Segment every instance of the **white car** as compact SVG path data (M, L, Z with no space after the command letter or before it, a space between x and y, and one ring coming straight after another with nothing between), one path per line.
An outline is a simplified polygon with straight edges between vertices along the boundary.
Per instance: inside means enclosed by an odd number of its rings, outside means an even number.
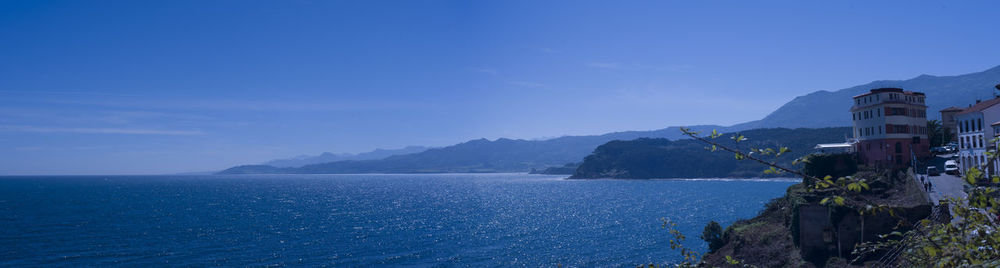
M953 160L949 160L945 162L945 166L944 170L946 174L957 175L958 175L959 171L959 169L957 163Z

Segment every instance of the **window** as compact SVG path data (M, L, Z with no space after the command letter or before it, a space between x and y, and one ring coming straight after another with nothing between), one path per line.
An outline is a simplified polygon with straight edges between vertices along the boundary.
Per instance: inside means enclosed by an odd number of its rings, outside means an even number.
M878 134L882 134L882 126L880 126L882 125L878 126Z
M895 147L895 152L898 153L902 153L902 146L900 142L896 142Z
M876 110L877 112L877 117L881 117L881 109Z
M982 119L980 118L981 119L977 119L977 131L982 131Z

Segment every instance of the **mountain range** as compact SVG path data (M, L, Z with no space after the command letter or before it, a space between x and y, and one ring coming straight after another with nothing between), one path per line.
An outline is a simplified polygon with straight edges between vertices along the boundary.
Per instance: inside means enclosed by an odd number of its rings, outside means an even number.
M641 138L662 138L676 140L684 138L677 126L648 131L629 131L587 136L568 136L544 140L523 140L499 139L492 141L480 139L440 148L435 148L409 154L401 153L379 159L351 159L329 162L314 162L296 168L293 161L282 161L275 165L251 165L234 167L221 172L225 174L264 173L411 173L434 172L521 172L578 162L591 153L599 146L613 140L629 140ZM715 129L721 132L735 132L753 129L770 128L817 128L851 126L851 120L848 111L852 104L851 97L875 88L894 87L926 93L929 119L940 119L939 110L952 106L965 107L974 103L979 99L993 98L994 86L1000 82L1000 66L980 72L953 76L922 75L906 80L884 80L833 91L819 91L795 98L762 119L729 126L707 125L687 126L697 131L709 131Z
M307 165L340 161L353 160L370 160L381 159L392 156L397 155L411 154L426 151L429 147L415 146L410 146L400 149L378 149L368 152L354 154L350 153L335 153L325 152L319 155L313 156L306 155L283 159L273 160L262 164L282 168L295 167L299 167Z

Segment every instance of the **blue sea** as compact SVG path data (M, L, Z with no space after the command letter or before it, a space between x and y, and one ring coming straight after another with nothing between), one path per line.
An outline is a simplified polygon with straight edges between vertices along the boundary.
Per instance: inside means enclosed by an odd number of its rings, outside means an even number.
M663 229L661 218L673 219L688 237L686 244L704 253L706 244L698 238L704 225L712 219L728 226L737 219L754 217L769 200L783 195L791 180L566 180L561 176L514 174L429 174L425 175L288 175L0 177L0 266L218 266L486 266L632 266L644 263L669 263L678 261L679 253L669 249L667 230Z

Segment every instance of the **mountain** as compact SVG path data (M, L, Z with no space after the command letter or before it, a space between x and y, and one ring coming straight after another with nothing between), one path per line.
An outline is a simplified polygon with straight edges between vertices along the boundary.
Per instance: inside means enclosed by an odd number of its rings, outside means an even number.
M629 131L590 136L569 136L545 140L522 140L500 139L492 141L482 139L416 153L395 155L381 159L358 159L310 164L295 169L290 165L279 166L259 165L234 167L221 173L375 173L456 172L526 172L531 170L562 166L567 163L578 162L593 151L598 146L614 140L631 140L641 138L660 138L674 140L685 139L677 126L648 131ZM817 128L850 126L852 123L848 112L854 96L875 88L888 87L899 87L907 90L924 92L927 96L928 117L933 119L941 116L936 112L950 106L965 107L979 99L992 98L993 86L1000 81L1000 66L982 72L953 76L939 76L923 75L907 80L893 80L879 81L834 91L819 91L795 98L762 119L730 126L704 125L689 127L697 131L708 131L715 129L721 132L731 132L767 128ZM838 141L842 141L844 136L838 136Z
M452 172L524 172L534 169L543 169L555 166L561 166L570 162L578 162L598 146L612 140L629 140L644 137L679 138L681 133L677 127L651 131L632 131L611 133L597 136L568 136L546 140L500 139L492 141L485 139L474 140L442 148L433 148L417 153L391 156L383 159L365 160L348 160L306 165L297 168L268 165L250 165L234 167L220 172L222 174L280 173L425 173ZM720 126L696 126L692 129L709 131Z
M369 152L355 154L345 153L333 154L335 153L325 152L317 156L300 156L291 158L272 160L263 164L281 168L292 167L299 167L307 165L349 160L369 160L380 159L395 155L400 155L416 153L425 151L429 148L420 146L409 146L401 149L379 149Z
M752 161L735 161L732 153L719 151L713 152L706 149L707 144L691 139L677 140L641 138L627 141L613 141L597 147L592 154L586 157L571 178L577 179L598 178L623 178L638 179L661 178L703 178L726 177L763 177L764 166ZM726 147L745 148L773 148L788 147L791 151L776 159L777 163L790 166L790 161L816 151L812 148L818 143L829 143L844 142L844 137L851 134L853 128L847 127L838 128L800 129L759 129L740 132L750 140L737 144L726 135L715 140Z
M852 97L867 92L871 89L886 87L902 88L909 91L923 92L927 95L926 102L928 106L927 114L929 119L940 119L939 111L950 106L965 107L972 104L977 100L993 98L994 86L1000 83L1000 65L981 72L952 76L942 76L922 75L906 80L889 80L877 81L835 91L819 91L795 98L760 120L737 124L730 128L740 130L773 127L804 127L809 128L839 126L848 126L852 124L850 116L846 116L852 104Z

